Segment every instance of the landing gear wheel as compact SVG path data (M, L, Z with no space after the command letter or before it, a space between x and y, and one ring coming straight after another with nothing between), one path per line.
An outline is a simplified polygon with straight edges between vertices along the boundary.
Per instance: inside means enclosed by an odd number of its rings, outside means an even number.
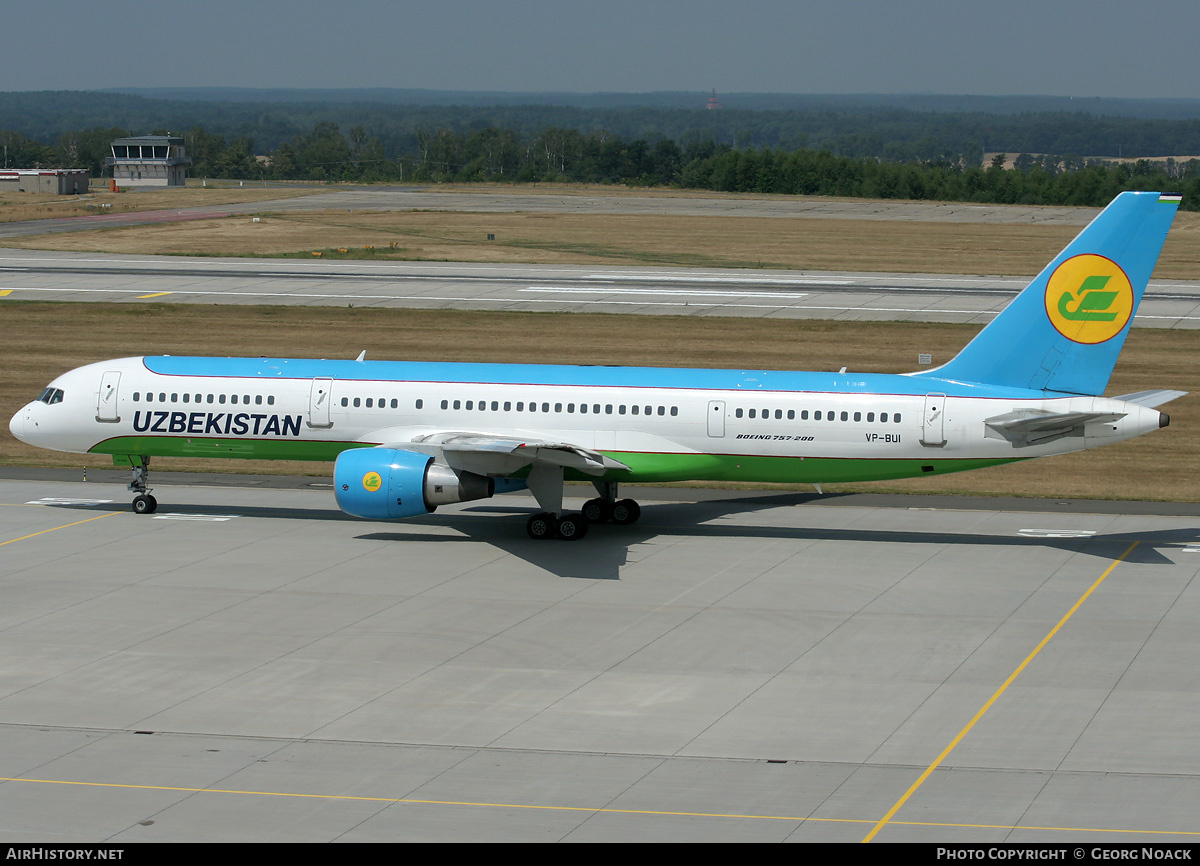
M589 523L583 514L566 514L559 520L558 529L559 538L570 541L578 540L587 535Z
M635 501L631 499L623 499L613 504L611 520L618 525L628 525L634 523L640 518L641 510L639 504Z
M158 504L156 498L148 494L142 494L135 497L132 502L132 510L138 514L150 514L155 512Z
M527 532L530 538L537 540L541 540L555 537L558 529L557 522L552 514L542 512L531 516L527 523Z
M581 511L583 517L589 523L598 524L607 522L612 519L613 505L602 498L595 498L586 502Z

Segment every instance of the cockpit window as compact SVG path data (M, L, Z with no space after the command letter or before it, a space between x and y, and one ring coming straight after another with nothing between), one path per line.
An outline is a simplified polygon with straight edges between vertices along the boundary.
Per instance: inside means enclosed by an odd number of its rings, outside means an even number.
M49 404L54 404L62 402L64 393L62 389L48 387L38 396L37 401Z

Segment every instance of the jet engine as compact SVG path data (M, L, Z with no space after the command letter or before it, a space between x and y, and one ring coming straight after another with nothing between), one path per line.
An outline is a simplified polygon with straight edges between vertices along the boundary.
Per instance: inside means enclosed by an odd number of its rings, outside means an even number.
M337 457L334 470L334 483L337 502L340 508L353 516L374 520L407 518L433 512L440 505L488 498L494 495L496 487L493 479L466 471L457 471L444 464L436 463L432 456L404 450L376 448L346 450Z

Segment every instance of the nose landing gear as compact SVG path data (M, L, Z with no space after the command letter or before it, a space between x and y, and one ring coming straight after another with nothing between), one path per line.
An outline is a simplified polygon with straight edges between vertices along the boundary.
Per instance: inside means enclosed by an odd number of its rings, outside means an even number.
M131 455L129 459L132 472L132 479L127 489L137 494L132 501L131 508L136 514L150 514L155 512L158 504L156 498L150 495L148 483L150 456L137 456Z

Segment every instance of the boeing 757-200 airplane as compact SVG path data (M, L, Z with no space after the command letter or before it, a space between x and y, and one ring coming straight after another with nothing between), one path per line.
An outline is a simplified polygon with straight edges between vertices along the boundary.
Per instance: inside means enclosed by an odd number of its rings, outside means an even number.
M369 361L154 356L99 362L64 373L12 418L9 429L23 442L59 451L109 454L132 470L133 511L151 513L158 506L148 487L150 458L157 456L333 460L337 503L352 515L377 521L429 514L439 505L480 499L527 486L541 508L526 524L531 538L581 539L591 522L633 523L641 512L635 500L617 498L618 483L693 480L813 483L873 480L940 474L1098 447L1167 426L1168 417L1154 408L1184 393L1162 390L1102 397L1175 213L1180 195L1127 191L1116 198L953 360L938 368L900 375L812 372ZM562 514L564 479L590 480L599 494L577 514Z

